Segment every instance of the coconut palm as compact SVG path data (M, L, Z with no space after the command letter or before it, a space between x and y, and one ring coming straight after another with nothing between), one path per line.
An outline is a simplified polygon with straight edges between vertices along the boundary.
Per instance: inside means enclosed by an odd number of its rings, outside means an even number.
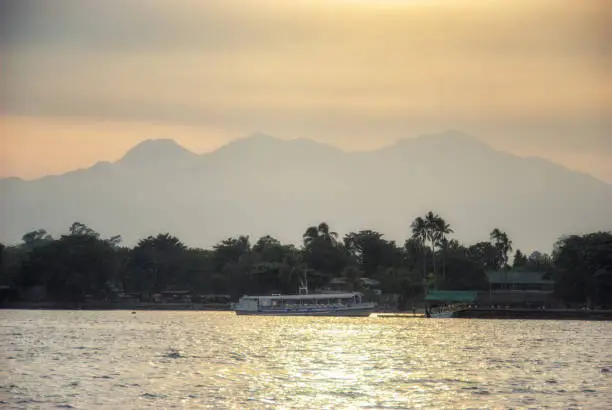
M318 227L319 235L324 241L335 246L337 243L338 233L336 232L330 231L330 229L327 223L323 222L321 223L320 223Z
M436 243L440 240L442 236L439 230L439 220L441 219L439 215L429 211L425 217L425 223L426 227L427 239L431 242L432 254L432 260L434 277L436 274L436 261L435 257L436 249Z
M454 239L451 239L448 244L448 249L452 249L453 250L458 249L461 245L458 240Z
M320 239L334 246L337 244L338 233L330 231L329 225L325 222L321 222L318 226L312 226L308 227L303 236L304 245L307 247L318 239Z
M442 217L438 217L435 223L436 235L439 239L438 240L439 246L442 252L442 272L443 278L446 278L446 251L448 247L449 243L446 236L454 232L450 226Z
M425 279L427 275L426 268L426 253L425 242L428 238L426 221L421 217L417 217L411 225L412 233L412 237L419 245L420 250L423 263L423 279Z
M305 247L307 247L314 243L317 238L318 238L319 234L318 230L316 226L309 226L303 235L303 242Z
M497 253L496 268L499 269L506 266L509 259L507 254L513 250L512 246L512 242L509 238L508 235L497 228L495 228L490 235L491 241L492 241Z
M278 272L279 278L283 287L286 291L294 291L301 284L306 282L306 277L308 269L303 257L303 254L299 252L289 252L283 260L282 265Z

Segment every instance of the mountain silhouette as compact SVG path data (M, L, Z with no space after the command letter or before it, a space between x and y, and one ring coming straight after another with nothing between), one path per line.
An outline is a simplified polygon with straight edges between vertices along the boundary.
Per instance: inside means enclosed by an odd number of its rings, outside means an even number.
M122 165L136 167L145 167L153 165L157 166L161 163L178 163L182 161L188 161L197 158L197 155L184 148L171 139L149 139L138 144L126 153L117 163Z
M307 226L324 221L341 233L362 229L375 229L401 244L408 237L412 220L430 210L440 213L453 227L459 240L469 243L488 239L489 232L496 227L508 232L517 249L549 251L560 235L612 229L612 186L588 175L572 171L540 158L526 158L495 150L476 138L454 131L399 140L395 145L368 152L348 152L306 139L284 140L260 133L234 141L211 153L196 155L169 139L143 141L114 163L99 163L89 168L30 181L14 178L0 179L0 242L15 243L28 231L43 228L55 235L63 233L72 222L79 221L107 236L121 234L126 244L132 245L140 238L161 232L170 232L191 246L208 247L229 236L248 234L253 238L268 234L288 242L299 243Z

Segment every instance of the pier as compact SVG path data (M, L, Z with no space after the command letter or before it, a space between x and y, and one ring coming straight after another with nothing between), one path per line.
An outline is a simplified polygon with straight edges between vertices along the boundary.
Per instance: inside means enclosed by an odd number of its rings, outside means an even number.
M516 308L468 308L454 313L454 317L459 318L486 319L527 319L550 320L612 320L612 310L564 309L538 309Z

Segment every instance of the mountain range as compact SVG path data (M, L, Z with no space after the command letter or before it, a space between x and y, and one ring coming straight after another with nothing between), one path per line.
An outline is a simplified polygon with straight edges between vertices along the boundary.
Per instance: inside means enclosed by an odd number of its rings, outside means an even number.
M170 139L148 140L137 145L116 162L100 162L89 168L29 181L13 178L0 179L0 242L17 243L25 232L42 228L55 235L65 232L73 221L82 222L106 236L121 234L125 244L132 245L145 236L162 232L174 234L189 246L208 247L227 237L247 233L253 240L267 233L285 242L300 243L302 234L308 226L324 221L341 234L360 229L375 229L401 244L409 236L411 220L432 210L441 214L454 229L456 238L467 243L488 240L489 233L495 226L507 232L517 248L550 252L555 241L562 235L612 229L612 186L588 175L570 170L540 158L515 156L492 148L476 138L457 132L451 131L402 140L391 146L368 152L348 152L306 139L282 140L263 134L256 134L230 143L213 152L200 155L190 152Z

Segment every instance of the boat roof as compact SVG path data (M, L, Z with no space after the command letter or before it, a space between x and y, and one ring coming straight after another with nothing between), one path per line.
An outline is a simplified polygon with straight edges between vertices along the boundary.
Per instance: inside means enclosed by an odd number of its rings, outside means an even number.
M335 293L313 294L291 295L277 295L255 296L245 295L244 298L260 299L279 300L293 300L316 299L335 299L352 298L357 295L361 296L362 294L358 292L353 292L349 293Z

